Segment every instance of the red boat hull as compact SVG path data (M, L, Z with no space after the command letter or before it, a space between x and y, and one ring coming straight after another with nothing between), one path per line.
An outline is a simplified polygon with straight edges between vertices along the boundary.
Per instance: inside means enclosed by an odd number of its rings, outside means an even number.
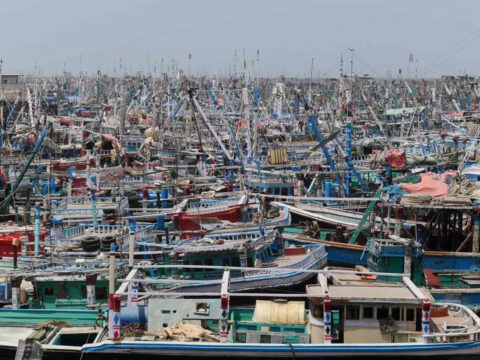
M202 230L201 226L197 223L203 218L217 218L220 220L226 220L231 222L235 222L239 221L241 215L241 211L239 207L233 208L221 211L197 215L188 215L182 213L178 215L179 227L180 231L189 231ZM181 236L183 239L190 238L198 236L198 234L185 234Z

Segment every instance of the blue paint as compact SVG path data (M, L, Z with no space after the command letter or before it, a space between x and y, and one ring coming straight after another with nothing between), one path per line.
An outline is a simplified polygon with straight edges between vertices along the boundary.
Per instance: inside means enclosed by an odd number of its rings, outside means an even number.
M163 200L168 199L168 190L165 188L164 187L161 191L161 199ZM166 201L162 201L161 203L161 207L163 208L167 208L168 206L168 202Z
M351 124L347 124L346 131L346 144L347 160L345 166L346 173L345 176L345 189L346 189L345 193L347 197L349 197L351 193L351 172L350 174L351 167L350 167L352 155L352 131ZM350 103L347 105L349 106L352 104Z
M35 220L34 239L34 252L35 256L38 256L39 254L40 231L40 219L41 221L40 215L41 211L39 205L35 206Z
M237 344L225 343L225 344L197 343L141 342L133 342L123 341L120 343L101 343L97 345L88 345L82 348L83 352L96 353L110 353L110 351L117 353L122 349L128 349L132 351L144 349L157 350L177 350L194 352L203 351L207 353L220 352L231 352L232 356L243 354L243 352L268 353L277 352L287 354L291 357L292 347L296 353L311 353L312 358L317 352L319 357L328 353L337 353L354 352L362 356L361 352L370 353L381 353L385 352L402 353L425 351L426 352L437 351L441 355L443 351L475 348L480 346L480 341L449 343L423 344L424 343L390 344L374 344L370 345L352 344L336 344L332 345L316 344L250 344Z
M158 217L157 215L157 222L156 220L157 225L157 227L156 225L157 230L165 230L165 219L163 215L159 215Z
M335 177L337 182L343 189L345 192L345 189L343 185L343 182L336 168L335 163L332 158L325 144L321 148L326 158L330 168L335 174ZM312 128L319 142L323 142L324 140L322 136L321 135L316 123L315 118L314 116L308 116L308 121Z

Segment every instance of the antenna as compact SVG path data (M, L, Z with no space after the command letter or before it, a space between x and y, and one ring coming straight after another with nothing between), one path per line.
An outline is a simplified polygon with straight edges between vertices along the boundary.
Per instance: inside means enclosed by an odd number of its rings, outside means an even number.
M343 54L341 54L340 65L340 77L343 78Z
M353 88L353 55L354 49L352 48L348 48L348 49L351 53L350 70L350 88Z
M310 77L310 88L311 86L313 81L313 77L314 63L314 58L312 58L311 61Z
M237 55L237 49L235 49L234 56L234 67L233 71L234 69L234 73L236 76L236 71Z
M259 76L259 67L260 57L260 53L259 49L257 49L257 53L256 66L256 86L258 89L259 78L258 80Z

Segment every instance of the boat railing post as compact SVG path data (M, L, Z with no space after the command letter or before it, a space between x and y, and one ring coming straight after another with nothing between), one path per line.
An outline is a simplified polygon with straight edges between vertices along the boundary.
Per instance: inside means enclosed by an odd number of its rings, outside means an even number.
M395 218L394 233L396 236L400 236L401 234L401 230L403 226L403 210L401 206L395 208Z
M121 306L121 295L117 294L114 294L113 297L113 330L113 334L112 338L116 340L120 339L121 335L121 320L120 316Z
M13 254L13 268L16 269L17 269L18 255L18 248L20 244L20 240L19 238L15 238L12 240Z
M20 277L13 277L11 278L12 296L12 308L15 309L19 309L21 304L20 292L20 288L22 280L22 278Z
M110 291L109 298L109 303L108 322L108 336L109 338L113 338L114 334L113 327L113 316L114 302L114 298L113 298L115 294L111 292Z
M228 291L230 278L230 272L228 269L224 271L221 286L221 306L220 331L220 343L227 343L228 328L228 324L229 304L230 300Z
M139 284L138 280L133 280L129 282L128 291L128 306L137 307L138 305L138 296Z
M87 302L87 308L92 309L96 308L96 298L95 287L97 278L97 274L89 274L87 275L86 276L86 282Z
M92 213L93 219L93 227L96 228L98 224L97 219L97 215L96 200L95 193L96 193L95 189L92 188L91 191ZM93 177L92 180L94 180Z
M480 248L480 217L474 217L473 220L474 227L473 232L473 239L472 252L474 253L478 253Z
M21 255L27 257L28 255L29 243L28 245L29 239L27 235L23 235L20 237L21 249Z
M109 266L109 294L113 294L115 291L115 244L111 243L110 251Z
M136 239L134 230L132 229L134 228L130 228L129 237L129 256L128 265L131 269L134 265L134 257L135 239Z
M423 341L424 343L428 343L428 337L430 325L430 313L431 305L429 300L428 299L424 299L422 305L422 325Z
M35 222L34 239L35 239L34 246L34 255L37 256L39 255L39 251L40 233L40 222L41 218L40 211L40 206L36 205L35 208Z
M331 304L331 300L327 294L324 299L323 305L324 309L324 343L327 344L331 344L331 343L332 335L331 337L332 327Z

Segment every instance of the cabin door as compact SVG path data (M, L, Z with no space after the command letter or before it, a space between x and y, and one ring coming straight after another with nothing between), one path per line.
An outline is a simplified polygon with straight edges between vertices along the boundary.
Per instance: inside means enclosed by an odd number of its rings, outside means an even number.
M344 308L342 307L337 308L333 307L332 310L332 343L343 343L344 341Z

